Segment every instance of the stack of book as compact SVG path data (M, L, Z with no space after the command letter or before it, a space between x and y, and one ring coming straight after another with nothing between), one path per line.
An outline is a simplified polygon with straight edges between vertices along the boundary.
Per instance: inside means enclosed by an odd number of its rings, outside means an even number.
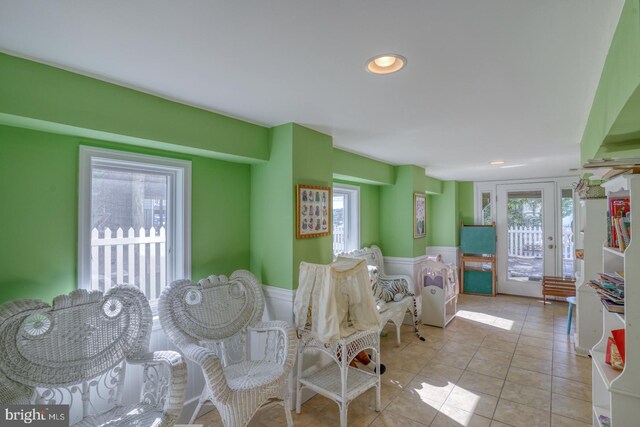
M608 274L599 272L600 280L595 279L590 281L589 286L595 289L600 296L602 304L609 312L624 313L624 277L618 273Z
M592 159L583 164L583 168L588 169L592 175L588 178L591 180L603 180L610 179L621 174L627 174L640 173L640 158L605 158L601 159Z
M608 224L608 246L614 248L624 251L630 242L630 201L628 197L614 197L609 199Z

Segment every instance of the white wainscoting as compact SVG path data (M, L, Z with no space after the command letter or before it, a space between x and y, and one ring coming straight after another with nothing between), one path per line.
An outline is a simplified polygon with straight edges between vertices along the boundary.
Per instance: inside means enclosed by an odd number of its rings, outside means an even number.
M418 314L418 319L420 319L422 301L421 296L422 288L420 285L420 273L421 265L426 259L427 255L423 255L415 258L401 257L390 257L384 256L385 273L390 275L397 274L409 276L413 282L413 289L410 290L415 294ZM411 317L408 313L403 322L405 324L412 324Z
M205 383L203 375L200 367L187 359L188 379L186 389L185 404L180 418L178 423L187 423L196 407L198 399L201 393ZM134 365L128 365L125 380L123 394L123 402L136 402L140 400L141 387L143 375L142 372L142 367ZM167 350L171 350L178 351L176 347L171 343L164 333L160 326L157 318L155 318L153 330L151 335L150 346L150 351ZM206 409L201 412L206 412Z
M450 264L459 265L459 247L430 246L426 248L426 254L429 256L442 255L443 263Z
M394 275L396 274L409 276L413 281L415 288L410 290L418 296L422 293L420 287L418 286L420 270L420 264L426 260L426 255L414 258L392 257L384 256L384 265L386 274Z
M265 297L265 312L263 316L263 320L284 320L293 325L294 320L293 311L293 305L295 297L295 291L290 289L285 289L267 285L263 285L263 289ZM306 353L304 359L303 371L314 371L334 362L328 358L321 355L310 353ZM297 360L293 367L289 382L291 398L291 408L294 409L296 405L295 399L296 399L295 387L297 370ZM316 393L305 387L302 394L302 401L304 402L313 397Z

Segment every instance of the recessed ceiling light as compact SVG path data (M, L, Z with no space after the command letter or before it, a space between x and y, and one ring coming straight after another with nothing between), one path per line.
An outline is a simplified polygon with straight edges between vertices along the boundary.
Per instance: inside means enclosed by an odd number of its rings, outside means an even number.
M499 160L494 160L496 161L491 161L490 164L493 165L501 165L505 163L505 161Z
M396 72L400 70L405 66L407 62L406 58L401 55L397 54L391 54L387 54L379 55L375 57L370 59L367 64L367 71L377 74L388 74Z

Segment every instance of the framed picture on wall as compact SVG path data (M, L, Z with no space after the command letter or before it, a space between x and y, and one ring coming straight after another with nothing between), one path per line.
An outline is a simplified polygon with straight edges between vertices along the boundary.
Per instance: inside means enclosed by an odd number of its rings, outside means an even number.
M422 193L414 193L414 238L420 238L426 236L426 195Z
M297 207L296 238L307 238L331 235L332 219L332 203L331 187L314 186L298 184L296 187L297 199Z

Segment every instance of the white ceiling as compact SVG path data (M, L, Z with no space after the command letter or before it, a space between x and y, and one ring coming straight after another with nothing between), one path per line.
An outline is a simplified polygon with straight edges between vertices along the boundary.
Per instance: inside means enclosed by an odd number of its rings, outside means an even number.
M579 145L605 58L624 0L396 0L239 0L235 1L103 0L0 0L0 50L267 126L296 122L333 136L334 146L395 164L413 164L426 167L427 174L441 179L484 180L567 176L579 163ZM395 75L378 76L365 72L365 62L374 55L392 52L402 54L409 60L406 68ZM504 167L488 165L494 159L506 160Z

